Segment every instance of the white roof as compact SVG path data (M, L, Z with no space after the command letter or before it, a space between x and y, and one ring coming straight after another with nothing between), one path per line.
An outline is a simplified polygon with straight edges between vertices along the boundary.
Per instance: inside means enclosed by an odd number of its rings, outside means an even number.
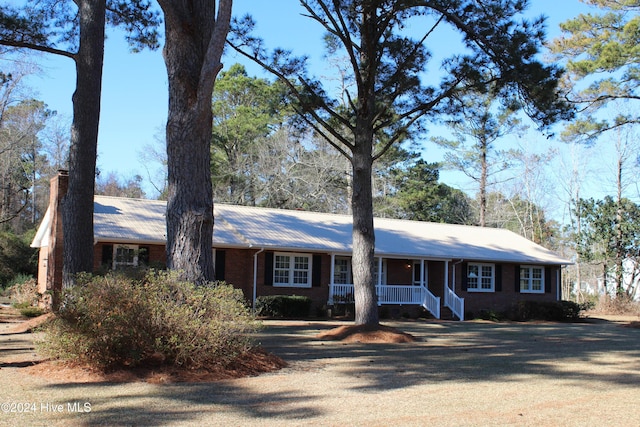
M517 263L570 264L567 260L511 231L500 229L403 220L376 218L374 222L376 241L376 254L384 257L513 262ZM284 250L346 254L351 254L351 216L312 212L214 204L214 220L213 247L262 248L276 250ZM94 238L96 242L103 241L129 243L164 244L166 240L166 227L165 218L166 202L150 200L95 196L94 225Z

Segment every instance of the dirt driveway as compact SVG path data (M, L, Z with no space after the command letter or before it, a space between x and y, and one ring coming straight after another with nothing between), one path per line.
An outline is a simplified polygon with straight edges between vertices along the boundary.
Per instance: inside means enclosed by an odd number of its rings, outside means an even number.
M175 384L115 383L84 384L54 382L26 374L23 366L37 357L31 349L31 336L27 334L0 334L0 425L99 425L122 426L147 425L188 426L192 425L249 426L327 425L372 426L489 426L640 426L640 330L623 326L629 322L613 320L571 324L502 324L467 322L384 322L419 337L420 342L409 344L347 344L315 340L316 333L337 326L339 322L265 322L266 328L257 336L263 346L288 361L290 366L277 372L256 377L210 383Z

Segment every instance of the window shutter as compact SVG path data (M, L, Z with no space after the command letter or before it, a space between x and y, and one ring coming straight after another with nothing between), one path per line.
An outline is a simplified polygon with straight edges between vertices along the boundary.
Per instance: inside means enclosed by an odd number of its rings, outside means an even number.
M551 277L552 269L548 266L544 268L545 272L545 279L544 277L545 282L544 287L545 285L545 293L551 293Z
M515 265L515 275L514 273L515 281L515 289L514 289L516 293L520 293L520 265Z
M274 264L274 252L265 252L265 257L264 280L264 284L267 286L273 286Z
M223 250L216 250L215 255L215 279L221 281L225 281L225 262L226 252Z
M109 244L102 246L102 250L101 265L107 267L111 269L113 265L113 245Z
M468 264L465 262L461 264L461 288L463 291L467 291L468 285Z
M497 292L501 292L502 290L502 265L496 263L495 268L495 291Z
M313 255L312 262L312 286L317 287L321 286L321 269L322 255Z

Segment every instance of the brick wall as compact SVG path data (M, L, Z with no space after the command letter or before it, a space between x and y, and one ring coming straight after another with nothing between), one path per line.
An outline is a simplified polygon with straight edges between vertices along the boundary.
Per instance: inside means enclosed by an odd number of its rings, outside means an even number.
M413 261L406 259L387 259L387 284L404 285L411 285L413 282Z
M265 285L265 256L266 252L263 252L258 255L257 294L257 296L268 295L295 295L308 297L313 301L312 305L311 314L314 315L316 310L326 305L328 299L331 267L331 256L324 254L320 255L320 275L319 286L313 286L310 288L284 287L271 286ZM250 292L248 295L251 296Z
M506 311L513 307L518 301L556 301L557 297L557 273L560 267L552 266L545 267L545 272L548 272L545 282L549 292L539 293L523 293L519 292L519 264L500 264L501 276L501 289L494 292L469 292L462 289L462 285L463 275L467 275L464 269L465 263L455 265L456 271L456 277L455 290L458 295L465 299L465 311L476 315L482 310L492 310L498 312Z

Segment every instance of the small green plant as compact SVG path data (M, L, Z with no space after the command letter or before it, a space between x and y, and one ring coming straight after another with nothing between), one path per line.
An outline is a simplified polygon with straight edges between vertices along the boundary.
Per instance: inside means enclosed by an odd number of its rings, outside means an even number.
M309 315L311 307L312 301L310 298L302 296L276 295L270 296L261 296L256 299L256 313L258 316L281 317L289 318L306 317Z
M167 272L150 272L143 281L136 281L120 275L107 275L103 277L94 277L83 284L66 291L62 299L57 318L46 327L45 339L39 343L41 348L53 357L73 360L104 368L120 366L135 366L160 363L193 368L220 366L225 366L252 346L250 336L258 327L245 304L242 292L224 283L215 283L199 286L178 280L177 275Z
M490 309L486 309L488 310L480 310L479 315L479 319L495 322L499 322L503 320L505 316L501 313L495 312L497 311Z
M26 307L19 310L22 316L28 317L30 318L37 317L43 314L45 314L46 311L41 308L32 306L30 307Z

